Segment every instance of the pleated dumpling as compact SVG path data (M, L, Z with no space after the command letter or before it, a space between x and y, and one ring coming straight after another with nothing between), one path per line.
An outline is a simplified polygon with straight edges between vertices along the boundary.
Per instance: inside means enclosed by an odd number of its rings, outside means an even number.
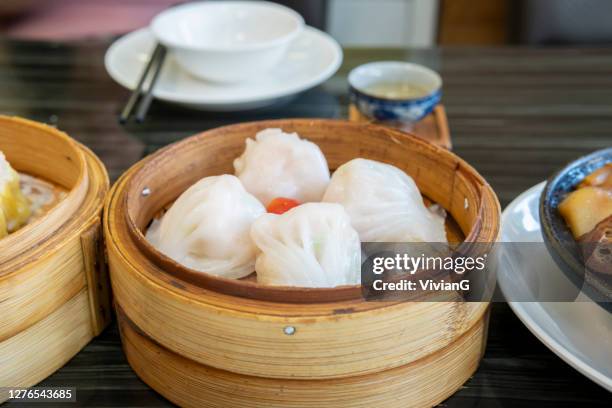
M23 195L20 189L19 179L19 175L10 165L1 151L0 153L0 238L1 238L16 230L25 224L31 214L30 203L28 199Z
M246 191L238 179L232 175L222 175L203 178L185 191L175 202L158 223L151 226L147 233L147 238L158 250L178 262L192 269L218 276L238 279L248 275L254 271L256 252L256 248L250 237L250 229L254 220L265 212L263 205L253 196Z
M353 227L358 231L361 242L447 242L443 216L427 208L415 183L406 173L394 166L376 161L359 158L345 163L336 170L324 195L323 201L341 204L349 214Z
M351 227L349 216L341 205L325 203L309 203L295 207L281 215L266 214L257 219L252 226L251 235L260 252L257 257L256 268L258 282L264 284L309 287L332 287L360 283L360 243L357 232Z
M274 199L280 197L293 199L302 203L320 201L329 182L330 175L326 159L317 145L309 141L300 138L296 133L288 134L279 129L266 129L256 134L255 140L247 138L245 152L234 161L235 174L241 181L247 190L256 197L266 206Z

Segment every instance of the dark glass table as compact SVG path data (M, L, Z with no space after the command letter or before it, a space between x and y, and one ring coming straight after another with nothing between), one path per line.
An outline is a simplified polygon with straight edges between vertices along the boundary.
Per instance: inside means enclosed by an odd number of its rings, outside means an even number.
M289 104L252 112L235 114L206 113L155 102L145 124L118 125L117 116L129 92L115 84L104 71L103 55L110 42L89 42L66 44L0 41L0 112L54 124L94 150L106 165L112 180L145 155L160 147L201 131L226 124L268 118L313 117L345 118L347 114L347 73L354 66L373 60L398 59L421 63L440 71L444 80L444 98L455 152L479 170L493 186L504 206L522 191L544 179L565 163L585 153L612 145L612 49L518 48L459 48L416 50L392 49L346 49L344 65L337 74L324 84L303 94ZM493 304L487 350L478 371L457 393L441 405L448 407L500 407L533 406L543 407L612 406L612 395L575 371L538 341L522 324L505 303ZM43 384L49 386L73 386L77 388L77 403L68 406L166 406L171 404L136 378L123 356L117 329L114 324Z

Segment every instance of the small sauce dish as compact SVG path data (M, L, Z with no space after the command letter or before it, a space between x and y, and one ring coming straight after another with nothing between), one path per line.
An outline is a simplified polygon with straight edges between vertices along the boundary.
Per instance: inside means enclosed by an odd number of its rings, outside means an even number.
M179 65L197 78L217 82L227 83L238 82L253 78L267 71L279 63L285 54L289 45L304 29L304 20L299 14L289 8L274 3L258 1L214 1L189 3L167 9L152 20L150 27L157 40L171 51Z
M350 100L363 115L379 121L395 121L411 123L418 121L430 113L439 102L441 98L442 79L436 72L426 67L416 64L404 62L386 61L369 63L359 66L351 71L348 78L350 89Z

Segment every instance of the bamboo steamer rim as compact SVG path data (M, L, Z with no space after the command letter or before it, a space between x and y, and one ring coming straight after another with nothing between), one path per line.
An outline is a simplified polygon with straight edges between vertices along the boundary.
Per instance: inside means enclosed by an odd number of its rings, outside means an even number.
M78 171L76 179L70 186L63 185L69 189L67 195L44 215L0 240L0 265L7 263L27 251L34 246L43 242L56 232L61 226L69 220L71 216L81 205L87 193L89 182L86 160L82 151L76 143L65 133L53 127L23 118L0 115L0 128L10 127L15 129L18 133L12 142L17 145L24 142L24 135L35 137L46 136L56 138L66 149L62 154ZM10 151L15 149L8 149L7 159L16 170L20 170L24 167L24 163L11 161ZM43 174L31 174L36 177L41 177ZM56 180L48 180L57 184Z
M498 239L500 206L496 196L486 181L477 173L475 169L453 153L405 132L377 125L351 122L343 120L315 119L282 119L245 123L225 126L200 133L160 149L132 167L124 176L129 179L123 181L127 186L125 191L116 191L117 195L109 197L109 202L116 200L117 207L112 210L122 213L127 231L127 236L143 254L145 258L161 272L200 288L232 296L257 300L285 303L316 303L350 301L362 298L361 285L348 285L331 288L308 288L288 286L268 286L249 281L230 279L199 272L184 266L163 254L152 246L145 237L135 216L138 212L137 204L143 192L136 187L150 173L150 169L175 161L178 154L211 135L226 133L245 128L253 128L252 137L259 130L272 127L286 128L296 125L315 127L321 125L342 127L356 132L365 130L395 142L399 140L418 145L421 149L457 163L455 170L476 187L480 198L477 217L461 246L464 253L471 253L473 243L493 243ZM177 287L176 280L169 280ZM300 135L308 140L308 135Z
M89 181L89 188L82 204L63 225L44 241L42 241L27 251L5 263L0 264L0 285L4 278L9 278L20 270L25 264L38 261L54 251L59 249L68 244L73 236L78 235L89 228L94 221L99 218L110 186L110 182L105 167L98 157L87 147L77 142L77 144L84 154L87 162Z
M65 133L53 127L37 122L17 117L11 117L0 115L0 132L3 124L8 122L33 129L44 131L69 146L77 157L82 158L83 169L76 177L79 183L78 190L71 189L63 199L37 220L0 240L0 283L5 278L9 278L20 270L24 265L38 260L64 245L68 242L70 237L87 229L95 219L99 219L110 184L106 169L100 160L90 149L73 139ZM16 251L10 244L20 231L25 231L25 240L17 242L22 251ZM36 233L39 228L43 233L33 239L28 232ZM12 257L4 250L5 245L14 251ZM58 211L59 221L48 218ZM29 225L38 226L33 232ZM49 229L45 229L47 225L52 225ZM81 161L74 161L80 165Z

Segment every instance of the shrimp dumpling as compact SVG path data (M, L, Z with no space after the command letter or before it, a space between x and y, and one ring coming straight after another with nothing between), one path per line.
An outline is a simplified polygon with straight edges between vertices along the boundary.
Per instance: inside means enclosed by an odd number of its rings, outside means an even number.
M157 224L151 225L147 233L147 239L160 251L181 264L198 271L228 278L238 279L251 274L254 270L256 255L256 248L250 237L250 229L254 220L265 212L263 205L253 196L246 191L238 179L232 175L204 177L189 188L180 196Z
M256 268L258 282L263 284L308 287L332 287L360 283L360 267L361 249L357 232L351 227L349 217L343 207L337 204L323 203L308 203L293 208L281 215L267 213L254 222L251 231L251 235L260 252L257 257Z
M235 175L241 180L247 191L254 195L266 206L274 199L280 197L293 199L302 203L320 201L329 182L330 175L326 159L317 145L309 141L300 138L296 133L288 134L279 129L266 129L257 133L255 140L247 138L245 152L234 161Z
M361 242L447 242L443 216L425 207L422 197L413 179L397 167L376 161L358 158L341 165L334 173L323 198L323 202L332 202L341 204L349 214L353 227L358 231Z
M20 189L19 175L10 165L1 151L0 154L0 238L1 238L16 230L25 224L30 216L31 212L31 203L23 194Z

